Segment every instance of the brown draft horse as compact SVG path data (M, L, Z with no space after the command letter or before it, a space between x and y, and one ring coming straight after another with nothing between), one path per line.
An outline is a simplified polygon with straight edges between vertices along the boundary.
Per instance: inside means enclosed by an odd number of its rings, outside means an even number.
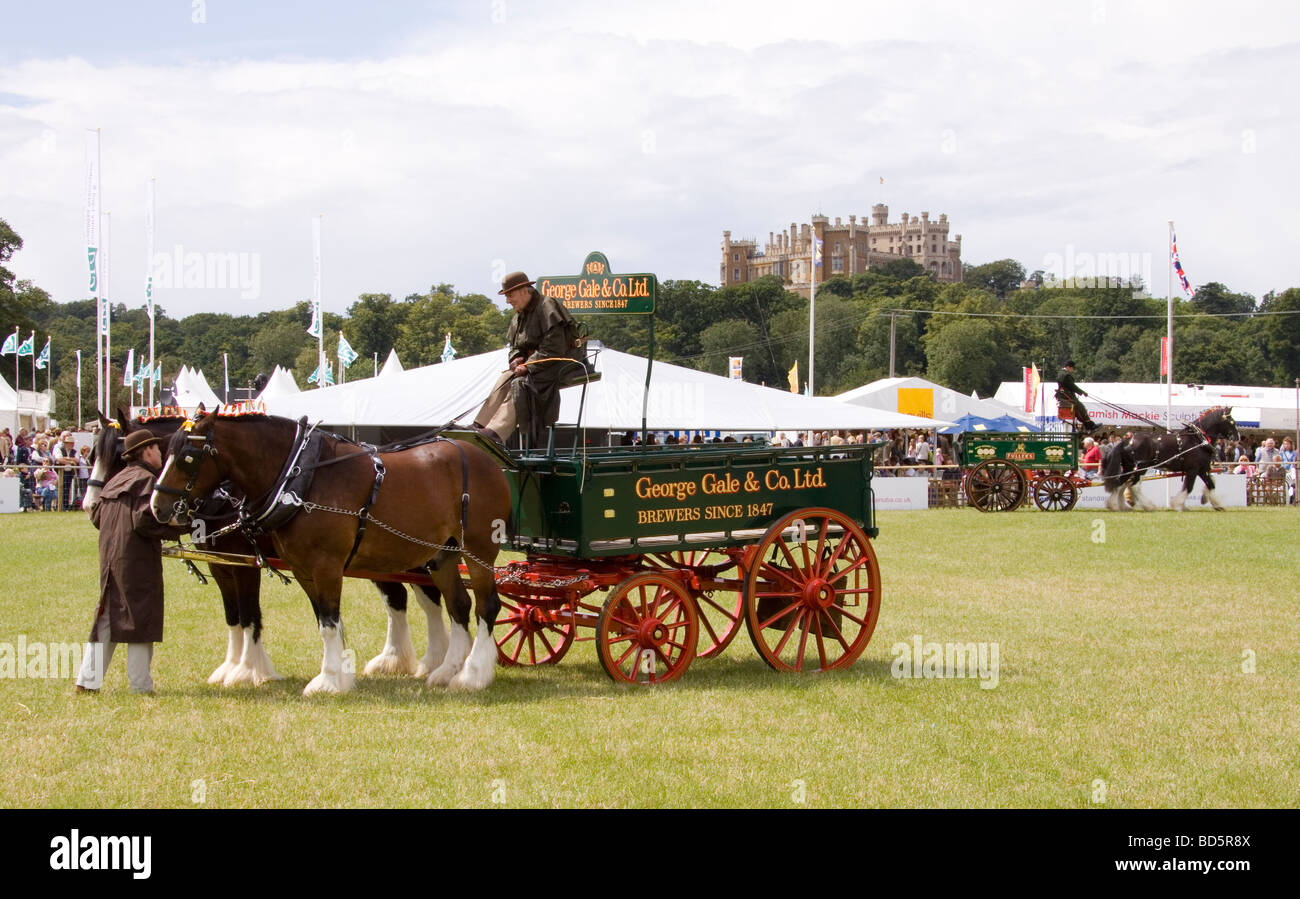
M489 455L469 444L442 439L390 451L370 451L336 435L316 432L317 446L306 452L303 423L259 414L224 416L218 413L198 417L191 428L173 435L164 469L157 481L150 506L160 522L185 518L194 500L208 495L226 480L254 500L250 517L283 505L303 504L287 521L269 530L277 556L288 565L312 602L323 641L322 671L309 682L303 693L345 692L354 685L354 672L344 663L340 598L345 567L380 575L427 568L438 593L446 598L452 626L442 663L429 674L427 684L474 690L489 686L494 676L497 649L491 633L500 606L492 566L504 538L512 504L505 476ZM475 596L478 631L471 647L468 630L470 599L457 568L463 552ZM285 486L312 469L314 477L299 497ZM317 462L305 461L318 451Z
M259 686L282 677L276 672L264 644L260 599L261 571L249 566L208 563L208 571L219 589L228 631L225 658L208 678L208 683L228 687L243 685ZM415 584L416 597L425 612L428 626L428 642L425 656L417 661L407 622L407 591L400 582L374 582L385 601L388 622L385 648L365 665L364 675L411 674L424 679L442 662L448 639L436 590ZM92 473L83 507L88 512L105 483L126 465L121 456L124 436L143 428L166 441L187 421L183 416L161 416L133 420L119 407L113 420L99 413L100 430L91 452ZM223 500L208 502L193 517L195 543L204 550L241 555L275 553L270 539L264 536L254 541L237 531L221 533L237 519L231 502ZM201 532L196 523L202 521Z
M260 572L255 568L210 564L209 571L221 594L228 631L226 657L208 678L208 683L229 686L241 684L259 685L279 678L263 645L260 600ZM115 420L99 414L101 429L92 449L92 472L83 506L86 511L97 501L101 488L126 465L121 456L124 437L135 430L144 429L166 441L180 428L185 419L178 416L160 416L145 420L131 419L119 408ZM220 552L248 553L248 541L232 532L205 544L204 548ZM224 510L208 509L194 519L202 522L205 530L213 534L233 519L228 506Z

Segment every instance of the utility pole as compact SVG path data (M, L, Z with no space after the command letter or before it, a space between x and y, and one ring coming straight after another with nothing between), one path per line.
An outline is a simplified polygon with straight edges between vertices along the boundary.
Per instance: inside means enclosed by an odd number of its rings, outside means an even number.
M891 310L890 341L889 368L889 378L895 378L896 342L896 311Z

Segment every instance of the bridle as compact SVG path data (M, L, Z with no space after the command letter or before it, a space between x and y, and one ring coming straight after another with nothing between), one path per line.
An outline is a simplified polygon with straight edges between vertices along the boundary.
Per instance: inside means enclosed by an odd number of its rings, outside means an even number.
M184 489L177 489L155 482L154 489L158 493L178 497L172 505L173 517L177 520L189 520L198 508L193 493L204 459L218 456L218 451L211 441L211 431L200 435L185 433L185 443L171 459L172 464L189 478Z
M118 445L122 442L122 437L120 433L122 427L115 421L109 421L106 427L118 432L114 437L112 449L109 457L116 456L116 452ZM101 489L105 486L107 482L103 480L96 479L92 477L87 481L88 487L96 489ZM91 457L92 469L98 458L98 447L97 444ZM109 467L108 462L105 467Z

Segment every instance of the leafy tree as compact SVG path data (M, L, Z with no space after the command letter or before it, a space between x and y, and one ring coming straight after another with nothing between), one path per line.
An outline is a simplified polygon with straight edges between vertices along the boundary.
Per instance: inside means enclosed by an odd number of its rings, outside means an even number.
M909 258L900 258L874 267L870 270L885 278L897 281L907 281L916 277L929 277L923 266Z
M1190 301L1195 310L1208 314L1225 314L1236 313L1247 314L1255 311L1255 299L1250 294L1238 294L1230 292L1224 285L1218 282L1210 282L1198 288Z
M270 375L278 365L291 370L295 367L299 353L310 340L310 336L295 322L282 321L258 330L252 337L248 346L251 365L258 372Z
M1008 295L1019 289L1020 284L1026 280L1026 272L1022 264L1012 259L1003 259L978 266L966 266L963 271L963 283L969 286L988 290L1000 299L1006 299ZM1037 273L1041 282L1042 272Z
M1019 373L1020 367L1018 361L1009 357L999 341L995 325L984 319L962 319L929 336L925 340L929 379L966 394L975 389L985 395L993 394L1001 381L1012 379Z

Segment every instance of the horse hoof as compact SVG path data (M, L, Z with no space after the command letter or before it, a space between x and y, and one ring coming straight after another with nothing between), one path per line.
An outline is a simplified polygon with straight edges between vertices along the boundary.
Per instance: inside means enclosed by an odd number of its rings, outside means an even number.
M250 667L241 664L234 667L228 672L223 682L223 687L232 687L247 684L256 686L258 683L255 670Z
M353 686L354 676L345 674L329 675L322 673L312 679L304 689L303 696L310 696L318 693L337 694L348 692Z
M363 670L364 675L368 677L375 676L409 675L416 672L416 666L413 659L403 657L394 653L382 653L368 661Z
M456 676L457 672L453 669L449 669L441 666L429 675L426 681L426 686L432 688L446 688Z
M229 673L234 667L234 662L226 661L216 668L208 678L207 683L211 685L220 685L224 683L225 679Z
M476 676L467 667L452 679L448 686L452 691L467 692L475 692L487 688L493 682L493 672L489 669L485 674Z

